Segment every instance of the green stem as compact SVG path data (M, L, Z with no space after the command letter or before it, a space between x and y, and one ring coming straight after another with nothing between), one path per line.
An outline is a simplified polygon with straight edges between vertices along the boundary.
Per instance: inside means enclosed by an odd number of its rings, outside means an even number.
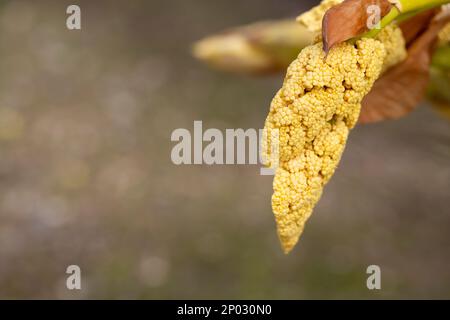
M374 38L380 31L382 29L394 21L400 22L408 19L424 11L437 7L450 3L450 0L399 0L400 5L398 8L397 6L393 7L391 11L381 19L380 24L380 28L375 28L360 36L356 39L365 38Z
M401 8L402 12L408 12L420 10L421 11L430 9L439 6L449 3L450 1L446 0L402 0L398 1L401 3Z

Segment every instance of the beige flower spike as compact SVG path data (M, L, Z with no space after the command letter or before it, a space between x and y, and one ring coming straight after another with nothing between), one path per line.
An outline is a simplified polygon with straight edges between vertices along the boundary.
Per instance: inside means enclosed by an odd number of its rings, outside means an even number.
M405 39L401 30L395 23L385 24L379 32L373 33L362 23L367 17L366 5L374 4L375 1L347 0L325 12L322 34L324 39L316 39L316 43L303 49L297 58L290 64L282 87L273 98L265 124L267 135L263 148L265 158L269 164L271 159L277 158L279 165L276 171L273 183L272 208L277 225L277 231L284 253L290 252L298 241L308 220L321 196L322 192L338 165L349 134L357 122L363 101L375 85L378 91L375 96L387 100L377 101L366 100L368 111L382 103L397 107L388 113L380 113L384 117L393 117L414 106L422 96L427 83L427 74L430 62L430 52L445 21L433 19L428 28L420 34L407 51L406 42L411 39ZM300 21L311 21L320 16L321 5L300 17ZM411 81L416 92L405 99L404 103L392 104L400 95L411 89ZM345 24L350 15L358 17L355 21ZM353 42L346 42L367 33L368 34ZM274 145L278 146L279 154L273 154ZM386 8L392 8L390 2ZM399 14L397 8L394 14Z
M446 2L442 0L400 0L396 2L385 0L324 0L321 4L297 18L302 31L287 22L272 22L235 29L230 33L207 39L197 44L195 53L198 58L226 71L260 74L288 68L283 85L273 98L265 124L266 137L263 141L262 151L268 164L276 157L278 165L273 183L272 209L276 220L278 235L284 252L288 253L298 241L308 220L321 196L322 192L338 165L347 140L348 135L357 122L366 123L402 117L414 109L424 97L426 89L430 82L430 69L434 71L431 83L435 86L428 96L441 106L450 100L448 92L442 93L442 88L450 88L450 18L447 9L432 9L427 5ZM371 5L380 5L381 30L368 30L366 23L368 18L367 8ZM292 53L296 51L301 53L293 56L294 61L282 52ZM288 30L293 30L283 41L277 41ZM305 39L312 39L312 45L305 44ZM414 5L422 5L418 11ZM448 82L443 86L441 79Z

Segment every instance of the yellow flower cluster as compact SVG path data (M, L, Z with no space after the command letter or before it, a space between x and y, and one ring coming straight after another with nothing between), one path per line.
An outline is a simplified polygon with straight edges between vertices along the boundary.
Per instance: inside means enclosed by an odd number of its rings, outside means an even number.
M284 251L288 253L298 241L305 225L321 195L324 186L332 176L338 164L346 142L349 131L357 122L361 106L361 102L383 70L406 55L403 38L397 27L385 28L378 39L366 39L358 40L355 45L344 43L334 47L326 56L321 43L314 44L302 50L298 57L289 67L282 87L275 96L270 107L270 111L265 123L267 135L263 145L263 154L268 165L275 165L273 159L277 157L279 162L273 183L272 208L276 219L279 237ZM279 155L273 155L274 144L278 144ZM392 56L386 59L387 51ZM401 46L402 50L396 47Z
M401 30L397 25L393 24L387 26L380 31L376 38L384 44L386 52L386 58L382 70L383 73L400 62L406 59L407 53L405 41ZM322 27L322 21L326 12L333 7L343 2L343 0L323 0L320 4L297 17L297 22L308 29L310 31L314 33L314 38L315 42L321 41L322 37L321 33ZM441 38L446 38L450 39L450 23L446 34L445 29L441 33Z
M386 51L386 57L383 64L382 73L383 73L392 67L396 65L407 58L406 43L401 30L397 25L391 24L382 29L377 36L376 39L382 42Z
M308 28L308 30L314 33L320 32L322 29L322 23L323 17L328 10L334 6L340 4L344 0L323 0L320 4L314 7L310 10L304 13L297 17L297 21L301 24Z

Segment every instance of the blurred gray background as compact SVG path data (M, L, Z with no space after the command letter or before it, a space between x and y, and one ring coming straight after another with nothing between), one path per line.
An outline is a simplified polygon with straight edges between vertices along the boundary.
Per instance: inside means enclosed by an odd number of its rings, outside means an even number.
M192 41L233 26L260 20L295 16L316 2L295 0L161 1L77 1L82 10L82 31L66 30L66 7L74 1L1 1L0 10L0 298L161 298L303 299L311 298L450 298L450 219L449 200L450 178L450 123L425 105L402 120L356 128L352 133L340 166L315 210L298 245L290 255L285 256L279 246L270 204L272 176L259 176L259 166L174 166L170 160L171 132L177 128L192 128L194 120L203 120L203 128L262 128L272 96L281 85L282 75L265 78L238 77L209 70L189 55ZM373 263L382 268L382 291L369 291L366 287L366 267ZM82 291L66 290L66 266L78 264L82 271Z

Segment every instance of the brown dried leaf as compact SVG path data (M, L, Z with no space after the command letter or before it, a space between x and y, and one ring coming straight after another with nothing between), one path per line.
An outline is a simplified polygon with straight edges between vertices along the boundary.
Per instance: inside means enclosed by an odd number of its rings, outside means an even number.
M438 9L432 9L421 13L401 23L400 26L404 37L406 41L407 46L411 45L414 40L422 33L427 29L433 19L439 11Z
M359 123L370 123L390 119L397 119L409 113L423 100L426 88L429 81L429 71L432 52L436 43L438 33L442 28L450 19L447 18L432 22L427 30L420 35L410 46L408 50L408 58L402 63L393 68L384 74L374 85L370 93L364 98Z
M345 0L340 4L333 7L326 12L323 19L322 32L324 50L327 52L335 45L343 42L362 34L367 31L367 22L369 18L369 14L367 12L367 7L371 5L378 5L381 10L381 17L384 17L391 10L392 6L388 0Z

